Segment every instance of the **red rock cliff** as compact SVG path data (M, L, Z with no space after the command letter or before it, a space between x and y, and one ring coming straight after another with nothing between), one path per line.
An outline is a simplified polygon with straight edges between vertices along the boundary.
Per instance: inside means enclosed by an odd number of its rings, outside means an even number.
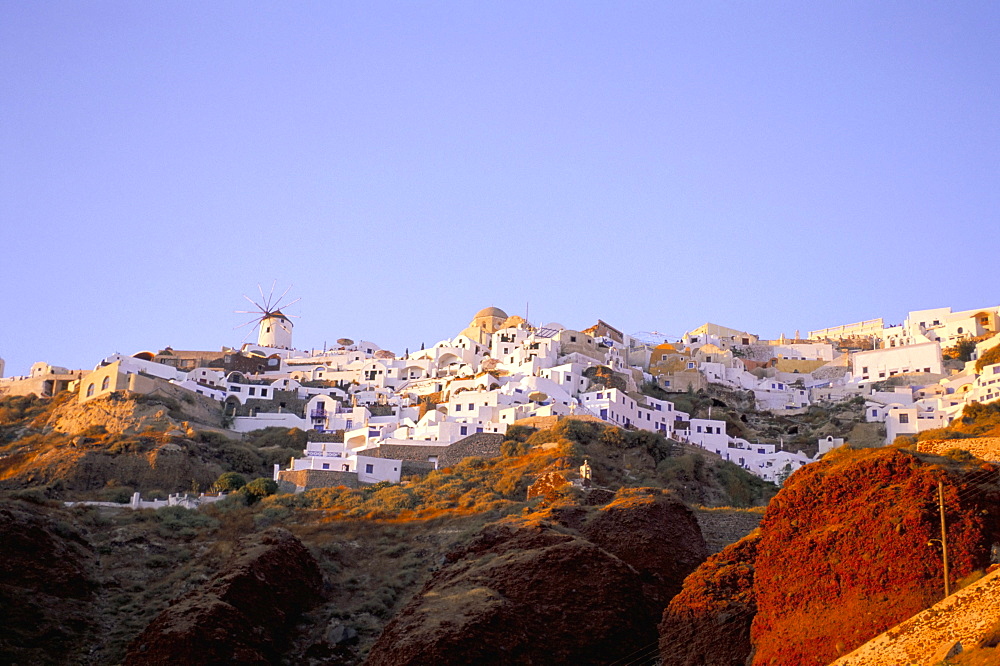
M734 546L724 551L728 564L713 558L693 575L663 617L661 655L672 664L669 646L678 647L670 632L675 622L687 622L692 632L689 643L708 646L717 632L711 620L727 590L751 611L756 606L751 632L754 665L783 666L824 665L941 599L943 592L940 549L929 541L941 537L937 501L937 480L944 481L952 582L988 565L991 546L999 540L1000 506L996 469L979 461L962 461L891 448L856 451L844 449L796 472L769 505L761 524L756 550ZM718 654L740 654L748 648L742 633L719 645ZM714 581L723 564L753 571L719 583ZM741 663L737 660L686 663Z

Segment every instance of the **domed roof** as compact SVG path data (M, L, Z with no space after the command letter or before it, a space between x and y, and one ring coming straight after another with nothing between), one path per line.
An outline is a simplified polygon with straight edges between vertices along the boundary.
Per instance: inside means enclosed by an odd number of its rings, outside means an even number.
M676 347L669 343L662 343L664 344L657 345L654 349L665 351L676 351Z
M264 319L278 318L288 320L288 319L279 309L272 312L268 312L262 317L262 321Z
M489 307L481 310L474 316L474 319L493 317L497 317L503 319L507 319L508 317L507 313L500 309L495 307Z

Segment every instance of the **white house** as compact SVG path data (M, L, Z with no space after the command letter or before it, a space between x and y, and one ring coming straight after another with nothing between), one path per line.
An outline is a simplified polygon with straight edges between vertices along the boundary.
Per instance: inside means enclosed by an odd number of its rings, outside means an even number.
M973 382L967 396L967 400L987 403L1000 399L1000 363L984 366Z
M580 394L580 405L592 414L612 424L622 427L633 427L662 433L666 436L672 436L676 421L685 419L687 415L674 409L673 403L646 397L648 407L639 404L627 394L617 389L606 389Z
M858 352L852 356L852 380L857 381L873 380L878 381L902 374L924 373L929 374L942 374L943 369L940 343L930 342L899 347Z
M292 459L286 471L311 470L334 471L356 474L358 482L370 484L386 481L397 484L401 479L402 460L366 456L350 450L338 443L309 442L304 457ZM273 477L275 481L279 480L280 466L275 464Z

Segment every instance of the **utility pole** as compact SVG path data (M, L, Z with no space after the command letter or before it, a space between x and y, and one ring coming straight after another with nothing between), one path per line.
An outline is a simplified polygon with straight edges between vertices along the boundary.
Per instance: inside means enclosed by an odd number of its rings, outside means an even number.
M944 577L944 583L945 597L950 596L949 572L948 563L948 554L946 536L945 516L944 511L943 486L943 482L939 480L938 484L939 506L941 529L941 537Z

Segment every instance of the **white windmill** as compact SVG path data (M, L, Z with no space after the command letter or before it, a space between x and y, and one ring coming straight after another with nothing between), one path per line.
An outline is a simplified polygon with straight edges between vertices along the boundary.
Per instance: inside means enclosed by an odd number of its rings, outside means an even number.
M259 284L257 284L261 299L259 303L244 294L244 298L257 309L235 312L254 315L252 319L236 328L258 325L258 346L276 349L292 349L292 331L293 325L289 317L298 317L294 315L285 315L280 308L287 308L302 299L299 298L282 304L282 300L291 288L291 284L278 298L274 299L274 292L275 280L266 298ZM253 327L247 333L243 341L253 333Z

